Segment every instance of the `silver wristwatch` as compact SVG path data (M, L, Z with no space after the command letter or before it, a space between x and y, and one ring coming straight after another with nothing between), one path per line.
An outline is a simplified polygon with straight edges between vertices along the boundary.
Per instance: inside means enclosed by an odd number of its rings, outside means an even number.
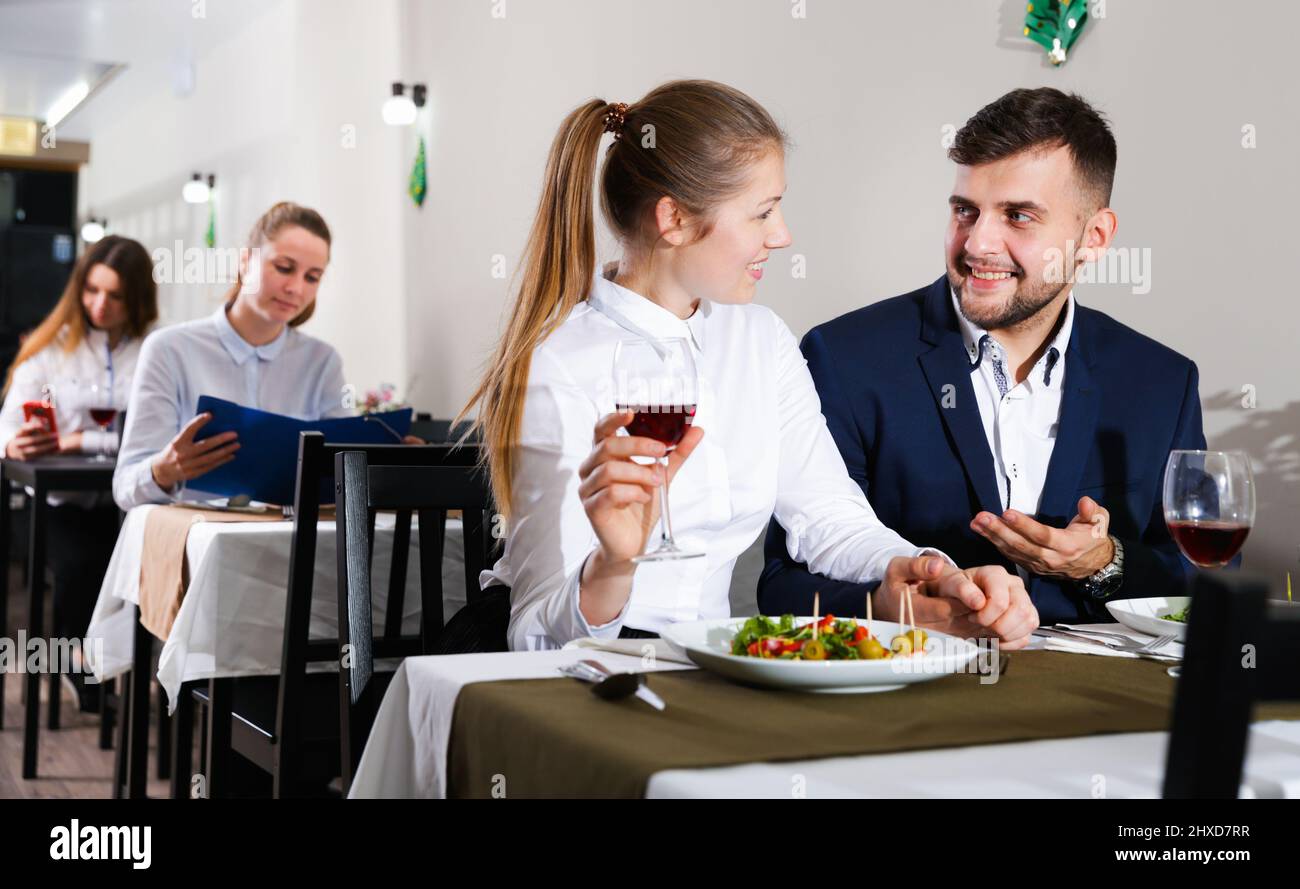
M1105 600L1114 594L1123 583L1124 555L1123 545L1119 539L1111 535L1109 539L1113 542L1114 552L1112 560L1105 566L1080 582L1083 591L1096 600Z

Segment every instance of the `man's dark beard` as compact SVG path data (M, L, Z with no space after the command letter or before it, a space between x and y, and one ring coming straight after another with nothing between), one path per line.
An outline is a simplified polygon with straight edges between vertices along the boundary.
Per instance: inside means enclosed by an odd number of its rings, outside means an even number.
M948 276L952 289L957 293L959 310L969 322L985 330L1003 330L1023 324L1033 318L1054 300L1064 288L1071 286L1071 282L1057 283L1038 281L1032 283L1019 269L1016 276L1017 286L1010 300L1003 307L993 307L984 315L976 314L965 303L962 285L965 278L957 277L951 269ZM966 268L968 278L971 274L964 254L958 258L956 268Z

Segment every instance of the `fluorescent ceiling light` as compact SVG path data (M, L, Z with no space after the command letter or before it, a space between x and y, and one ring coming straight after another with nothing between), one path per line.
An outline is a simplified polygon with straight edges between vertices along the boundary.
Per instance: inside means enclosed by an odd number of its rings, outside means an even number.
M48 110L45 116L45 124L50 127L56 126L70 114L89 94L89 86L85 81L81 81L61 95Z

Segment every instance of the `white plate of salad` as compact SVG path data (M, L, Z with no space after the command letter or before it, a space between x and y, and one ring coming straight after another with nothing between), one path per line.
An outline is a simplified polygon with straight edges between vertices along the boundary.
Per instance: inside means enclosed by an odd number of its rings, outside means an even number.
M1184 641L1191 597L1151 597L1138 599L1126 599L1108 602L1106 606L1111 615L1123 625L1138 632L1153 636L1174 635L1178 641Z
M866 621L836 618L832 614L822 618L786 616L776 617L727 618L672 624L662 632L665 641L701 667L747 684L794 690L853 693L887 691L957 672L975 672L978 647L969 640L886 621Z
M1187 622L1190 612L1191 597L1153 597L1149 598L1119 600L1107 603L1107 609L1115 619L1125 626L1142 633L1155 636L1172 635L1179 641L1185 641ZM1290 598L1290 578L1288 574L1288 599L1269 599L1267 605L1273 609L1300 606Z

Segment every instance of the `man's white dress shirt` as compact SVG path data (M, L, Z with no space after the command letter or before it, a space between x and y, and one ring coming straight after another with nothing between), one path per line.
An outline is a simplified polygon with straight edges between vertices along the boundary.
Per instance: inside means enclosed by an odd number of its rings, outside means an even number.
M961 314L957 295L953 295L954 306L968 357L973 366L971 381L991 453L1003 509L1011 508L1031 517L1037 513L1058 430L1065 373L1065 358L1074 319L1074 302L1072 292L1067 299L1057 331L1023 382L1015 383L1014 368L1009 367L1004 349L994 336L972 323Z

